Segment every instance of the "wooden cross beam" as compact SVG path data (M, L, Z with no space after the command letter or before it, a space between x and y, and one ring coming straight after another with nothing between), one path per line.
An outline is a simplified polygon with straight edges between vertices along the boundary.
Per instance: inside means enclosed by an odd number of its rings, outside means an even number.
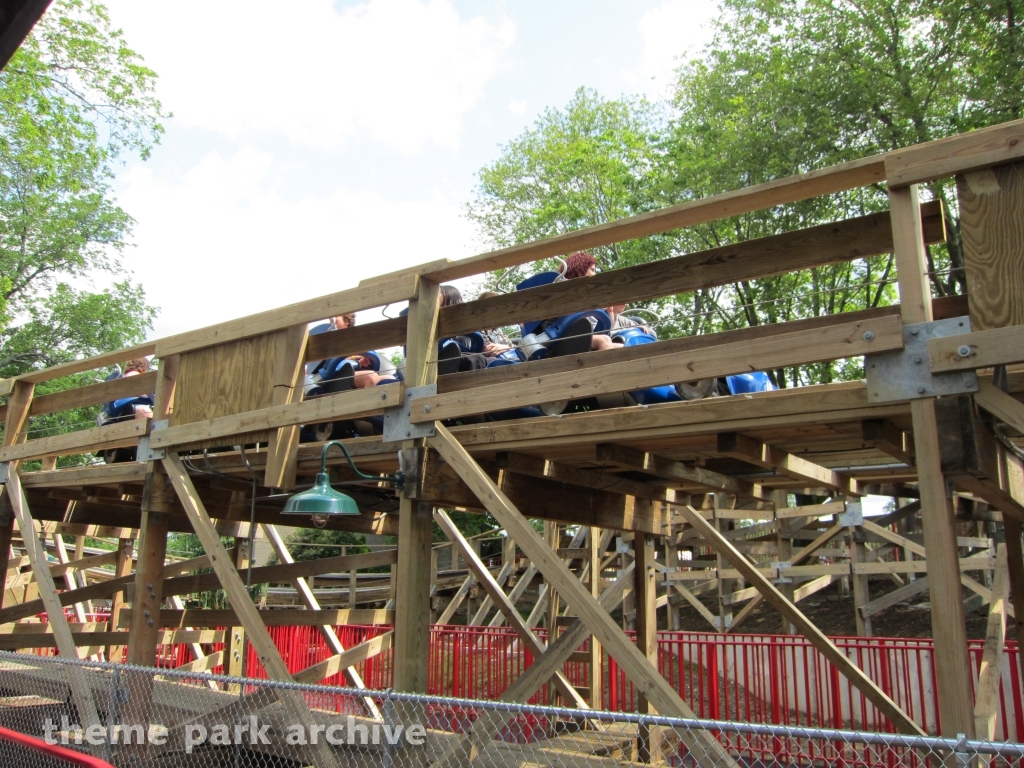
M785 598L775 585L741 554L707 521L689 506L680 508L688 520L716 550L732 563L735 568L778 610L870 701L888 718L899 731L919 735L925 735L924 731L858 667L811 621L793 604Z
M543 542L530 524L444 426L439 422L435 423L436 436L427 441L453 467L500 524L539 568L544 577L585 623L591 633L598 637L610 655L615 658L633 681L644 693L660 713L671 716L691 717L695 714L617 624L583 584L578 581L554 551ZM709 732L685 733L682 738L701 766L735 766L736 762Z
M247 636L270 679L292 681L291 676L233 563L203 505L179 457L170 451L162 463L213 567ZM301 692L276 689L275 693L294 722L307 722L311 716ZM331 768L340 768L337 758L325 742L317 746L318 759Z

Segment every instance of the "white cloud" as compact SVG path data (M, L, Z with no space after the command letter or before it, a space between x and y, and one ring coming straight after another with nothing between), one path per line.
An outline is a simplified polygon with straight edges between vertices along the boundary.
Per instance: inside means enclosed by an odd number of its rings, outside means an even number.
M147 165L136 164L119 179L119 200L137 221L135 241L142 244L126 253L126 265L146 288L148 300L162 309L152 337L164 336L353 287L364 278L444 257L456 258L471 255L472 232L458 205L434 189L409 202L393 201L379 194L338 187L323 196L297 199L282 194L275 188L273 156L245 145L229 157L212 150L176 182L157 177Z
M643 56L639 69L623 72L623 78L634 87L641 89L652 96L665 96L673 78L673 72L686 57L695 55L712 38L711 21L718 15L717 0L668 0L644 14L637 24L644 40Z
M427 143L453 148L458 142L462 117L477 103L485 87L502 66L502 56L515 38L515 27L508 19L461 18L450 0L373 0L339 10L331 0L307 0L294 4L257 0L187 0L172 5L123 0L110 0L112 19L125 30L129 42L160 75L159 94L180 125L218 132L232 139L261 134L280 134L296 145L331 150L354 140L369 140L411 154Z
M520 116L525 114L528 105L526 101L520 100L514 100L508 103L508 109L514 114Z

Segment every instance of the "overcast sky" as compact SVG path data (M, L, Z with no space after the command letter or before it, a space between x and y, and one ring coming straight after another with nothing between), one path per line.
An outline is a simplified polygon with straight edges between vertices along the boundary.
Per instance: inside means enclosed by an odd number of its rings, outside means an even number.
M580 85L594 88L608 98L636 92L656 96L667 86L677 56L704 45L715 0L373 0L362 2L235 0L165 3L107 0L113 23L159 75L158 96L174 115L150 160L131 163L118 173L114 188L120 204L137 222L125 263L160 311L152 337L163 336L354 286L362 278L442 257L461 258L485 249L462 210L472 193L477 170L497 158L500 146L521 133L546 106L563 107Z

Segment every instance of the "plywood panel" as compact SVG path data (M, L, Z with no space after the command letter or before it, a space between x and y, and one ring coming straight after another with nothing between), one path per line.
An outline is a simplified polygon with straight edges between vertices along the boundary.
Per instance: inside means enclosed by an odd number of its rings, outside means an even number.
M970 313L973 331L1024 324L1024 192L1024 161L957 176L957 185L961 212L963 245L967 276Z
M275 354L280 331L181 354L176 387L175 407L171 416L171 426L195 422L270 407L273 403L273 380Z

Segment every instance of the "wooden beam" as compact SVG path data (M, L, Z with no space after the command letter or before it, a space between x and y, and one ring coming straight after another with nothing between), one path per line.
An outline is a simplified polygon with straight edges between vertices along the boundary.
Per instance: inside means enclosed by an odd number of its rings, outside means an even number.
M911 582L864 605L860 606L859 611L866 617L874 616L892 606L910 599L928 589L928 578L924 577Z
M454 466L462 478L524 552L538 567L544 576L599 639L609 654L616 659L629 677L646 692L648 698L661 714L689 717L694 714L674 689L649 662L583 585L576 579L557 555L547 547L529 523L444 426L438 421L435 437L428 440L429 444ZM702 766L737 765L720 743L707 732L684 733L681 737Z
M686 482L715 492L725 492L771 502L771 492L756 485L696 466L692 467L681 462L663 458L653 454L618 445L604 443L597 446L597 461L613 464L622 468L640 472L664 479Z
M861 422L862 430L862 436L865 442L886 454L910 466L914 466L913 447L913 439L902 430L895 426L891 421L883 419L867 419Z
M98 369L139 357L144 357L154 354L156 347L154 342L144 344L119 350L88 358L34 371L18 376L14 381L26 383L37 384L82 372Z
M53 580L49 573L45 552L38 537L35 533L34 522L15 467L11 467L4 490L9 499L21 531L25 549L36 577L36 581L60 655L70 659L79 659L79 654ZM81 667L69 666L66 670L73 700L82 724L87 729L101 724L87 671Z
M1021 630L1024 625L1024 547L1022 547L1022 536L1021 525L1017 520L1006 517L1003 522L1007 555L1011 598L1013 609L1011 613L1014 617L1018 637L1022 637Z
M540 657L548 647L539 640L520 615L474 550L444 511L439 509L434 511L434 520L453 544L458 548L467 565L481 585L515 631L520 640L532 655ZM587 701L581 696L560 671L554 674L555 684L562 695L577 708L584 709L590 708Z
M396 383L324 396L306 401L283 404L245 413L223 416L198 422L183 424L153 431L150 436L151 448L173 448L203 441L272 430L297 424L312 424L356 416L381 415L386 407L402 405L403 384Z
M213 567L220 579L240 624L245 628L248 640L270 679L292 681L291 676L263 622L260 615L221 541L179 457L170 452L162 463ZM307 722L311 715L300 692L275 688L275 693L289 716L295 718L293 722ZM330 768L337 768L339 764L334 754L325 743L317 749L317 758Z
M50 414L105 402L117 399L150 393L154 391L157 379L157 372L153 371L148 373L120 378L35 397L31 403L30 416ZM0 406L0 414L5 414L8 406Z
M158 340L155 346L157 356L162 359L170 355L264 334L346 312L352 312L404 301L416 296L417 280L416 275L406 275L393 278L381 278L355 288L222 323Z
M301 401L304 375L305 348L308 337L307 325L303 323L278 333L274 365L274 381L273 406L286 405ZM264 486L272 488L291 489L295 487L299 442L300 424L278 428L272 435L267 449L268 455L266 464Z
M973 737L971 677L956 547L954 517L941 466L935 398L912 400L911 407L925 544L929 555L927 562L942 734L953 737L958 733ZM895 256L904 323L928 322L932 319L931 288L920 220L920 204L916 185L889 190Z
M391 625L394 620L394 611L382 609L323 609L315 610L303 608L272 608L256 612L264 626L337 626L349 624L366 625ZM159 628L183 628L187 627L210 628L241 625L239 613L232 609L187 609L182 610L164 609L152 617ZM122 625L133 617L134 610L127 609L122 612Z
M691 507L681 505L680 510L694 528L744 576L778 610L785 615L808 640L901 732L925 736L924 731L858 667L811 621L794 605L787 600L769 579L765 578L756 567L737 551L729 541Z
M138 438L147 433L150 419L133 419L128 421L57 435L30 440L20 444L8 447L0 448L0 461L9 461L86 452L102 449L131 446L137 443Z
M976 404L1020 433L1024 435L1024 405L1020 401L991 384L989 381L979 380L979 389L974 398Z
M733 432L727 432L718 434L718 445L717 452L758 466L774 470L787 476L814 486L823 486L840 490L849 490L850 480L836 472L758 440Z
M293 676L297 683L318 684L324 679L345 670L355 669L355 666L388 650L392 647L394 632L391 630L354 646L323 661L302 670Z
M930 367L933 373L967 370L992 367L998 365L1024 362L1024 343L1022 339L1024 323L1012 326L997 328L930 340L928 344ZM972 351L965 355L959 354L964 345Z
M414 492L404 492L400 499L398 548L399 562L395 585L396 610L394 652L394 686L397 691L427 693L431 613L430 606L431 553L433 529L432 504L412 498ZM409 304L406 349L405 383L410 387L426 386L437 381L437 319L441 301L440 287L437 282L421 278L416 296ZM402 450L412 466L422 466L424 448L422 439L402 442Z
M517 382L481 387L423 398L423 405L412 411L410 419L414 423L492 412L564 399L584 398L600 394L626 391L690 380L716 377L764 369L822 361L902 348L903 338L899 321L893 316L884 316L869 322L857 322L788 334L781 327L776 335L742 343L725 344L684 354L664 354L657 344L645 345L643 364L625 365L617 358L622 352L613 350L592 358L595 366L583 371L569 371ZM868 341L864 336L869 329L873 332Z
M924 143L884 154L885 175L890 189L956 175L1009 162L1024 155L1024 120L1015 120L993 126Z
M158 628L153 617L158 616L163 600L164 566L167 545L169 496L168 479L159 465L149 462L143 503L142 526L139 538L138 561L134 578L134 594L132 602L135 618L131 625L131 642L128 648L128 663L141 666L156 666ZM147 713L139 712L140 719Z
M653 668L657 666L658 659L656 606L657 594L654 541L650 536L639 534L634 538L634 597L636 646ZM657 729L641 723L638 727L637 748L637 760L642 763L650 763L658 750ZM658 714L657 710L642 692L638 691L637 712L641 714Z
M999 707L999 694L1001 681L1002 661L1007 621L1006 605L1009 592L1009 584L1006 545L1000 544L997 550L997 561L986 631L984 651L979 669L974 717L976 737L990 741L995 738L996 723Z

